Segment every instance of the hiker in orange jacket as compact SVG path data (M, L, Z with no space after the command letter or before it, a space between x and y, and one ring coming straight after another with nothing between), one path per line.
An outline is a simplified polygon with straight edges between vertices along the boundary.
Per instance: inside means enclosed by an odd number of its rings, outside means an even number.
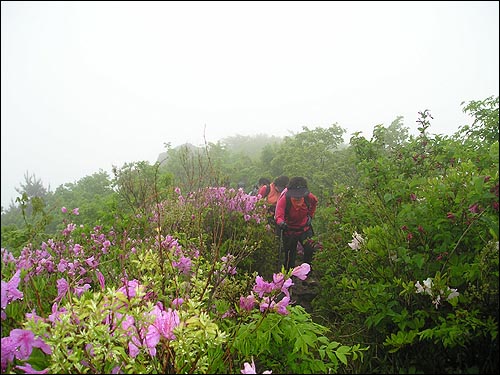
M268 207L268 212L274 217L275 210L277 202L281 193L286 187L289 181L288 176L282 175L274 180L270 185L270 189L267 195L266 199L266 203Z
M289 177L283 175L278 177L270 184L265 196L265 201L267 208L268 217L267 219L268 223L273 229L276 235L279 236L280 232L276 225L274 217L276 205L280 195L285 188L289 181Z

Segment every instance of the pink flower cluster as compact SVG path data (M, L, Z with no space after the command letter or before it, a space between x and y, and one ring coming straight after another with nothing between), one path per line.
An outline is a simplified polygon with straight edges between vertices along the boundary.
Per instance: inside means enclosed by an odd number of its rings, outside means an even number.
M1 280L1 320L5 320L7 317L5 313L5 309L10 302L23 298L23 294L18 288L20 281L20 270L17 270L16 272L8 282Z
M252 357L252 362L251 364L247 362L244 363L244 367L241 371L242 374L257 374L256 369L256 367L253 359ZM267 370L263 372L261 373L263 374L272 374L272 372L271 370Z
M290 276L294 276L304 281L310 271L310 266L308 263L304 263L294 268L289 276L282 273L277 273L273 274L273 282L266 282L261 276L256 276L256 282L250 294L246 297L240 296L240 307L242 310L251 311L257 303L261 312L272 311L276 311L278 314L285 315L289 314L287 307L290 302L290 297L289 288L294 284ZM283 292L283 298L277 302L278 297ZM261 299L258 301L254 293Z
M230 212L238 212L242 213L245 221L255 220L258 223L266 219L265 215L258 213L255 209L259 200L257 196L247 194L241 189L236 190L232 188L228 188L221 186L223 187L209 187L194 193L190 193L187 198L181 195L181 192L179 188L175 188L175 192L179 195L179 200L183 203L191 202L196 205L196 202L202 202L204 207L214 204ZM203 199L199 200L200 194Z
M13 329L10 333L10 335L1 339L1 370L3 374L6 371L8 363L14 362L14 358L21 360L27 360L31 355L33 348L40 348L45 353L50 355L52 352L51 348L40 338L36 337L32 331L21 329ZM35 373L30 371L29 373Z

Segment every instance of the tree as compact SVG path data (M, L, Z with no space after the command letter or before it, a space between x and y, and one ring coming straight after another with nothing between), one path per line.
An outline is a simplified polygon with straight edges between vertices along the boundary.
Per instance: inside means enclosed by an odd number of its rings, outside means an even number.
M383 148L391 149L395 149L396 147L401 146L408 140L408 127L403 126L403 116L398 116L391 124L388 128L385 127L381 124L375 126L373 132L372 140Z
M119 201L121 208L126 212L130 210L135 215L141 215L146 218L149 213L153 204L162 200L165 192L164 186L170 183L169 177L165 174L162 176L159 171L159 162L154 165L150 165L146 160L141 162L127 163L121 168L113 167L114 178L112 181L112 185L119 196Z
M495 141L499 141L499 97L490 96L486 99L481 101L471 101L463 108L463 112L471 115L474 118L473 125L463 125L456 134L457 138L465 137L467 143L473 144L476 148L480 148L485 144L492 145Z
M302 176L306 178L310 186L311 191L318 191L320 186L325 187L332 186L335 179L335 161L338 157L337 151L343 142L343 135L346 131L336 124L327 128L316 127L314 130L304 126L303 131L295 135L286 137L280 146L275 158L272 161L272 168L290 176Z
M47 206L47 200L51 195L48 190L43 185L42 180L38 178L33 174L26 172L24 176L25 181L19 187L14 189L21 195L16 200L17 206L12 202L8 210L4 212L2 208L1 222L2 228L2 246L18 249L27 242L33 241L36 237L42 239L46 228L52 220L52 216Z
M58 187L55 191L52 197L48 200L48 204L54 208L54 213L56 220L48 227L52 232L56 230L56 225L63 221L64 214L61 212L61 208L65 207L69 210L79 208L80 214L78 218L72 217L80 224L86 224L93 225L113 222L113 213L116 203L116 194L112 188L112 183L109 174L101 169L99 171L89 176L85 176L75 183L67 183Z
M27 170L24 176L25 182L20 184L20 187L14 189L20 194L26 193L29 198L37 197L41 198L45 198L48 193L48 189L45 188L41 179L36 177L34 173L30 175Z

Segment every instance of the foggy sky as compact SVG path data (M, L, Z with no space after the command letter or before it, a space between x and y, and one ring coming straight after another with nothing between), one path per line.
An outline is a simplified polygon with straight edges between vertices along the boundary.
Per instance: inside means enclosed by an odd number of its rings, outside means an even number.
M264 134L284 136L301 131L302 127L327 127L335 123L347 130L345 142L353 132L361 131L368 140L376 124L388 126L399 116L404 116L404 124L416 135L418 112L429 109L434 118L429 129L430 133L450 135L471 120L462 111L462 103L499 95L499 2L462 2L181 2L1 2L1 205L7 207L27 172L41 179L53 191L60 185L124 163L144 160L154 163L168 141L174 146L188 142L198 145L230 136Z

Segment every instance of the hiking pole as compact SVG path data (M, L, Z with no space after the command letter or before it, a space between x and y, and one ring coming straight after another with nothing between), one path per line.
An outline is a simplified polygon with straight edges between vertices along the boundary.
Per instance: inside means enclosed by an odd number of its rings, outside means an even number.
M280 227L279 251L278 254L278 272L281 268L280 266L281 264L281 254L283 250L283 228Z

